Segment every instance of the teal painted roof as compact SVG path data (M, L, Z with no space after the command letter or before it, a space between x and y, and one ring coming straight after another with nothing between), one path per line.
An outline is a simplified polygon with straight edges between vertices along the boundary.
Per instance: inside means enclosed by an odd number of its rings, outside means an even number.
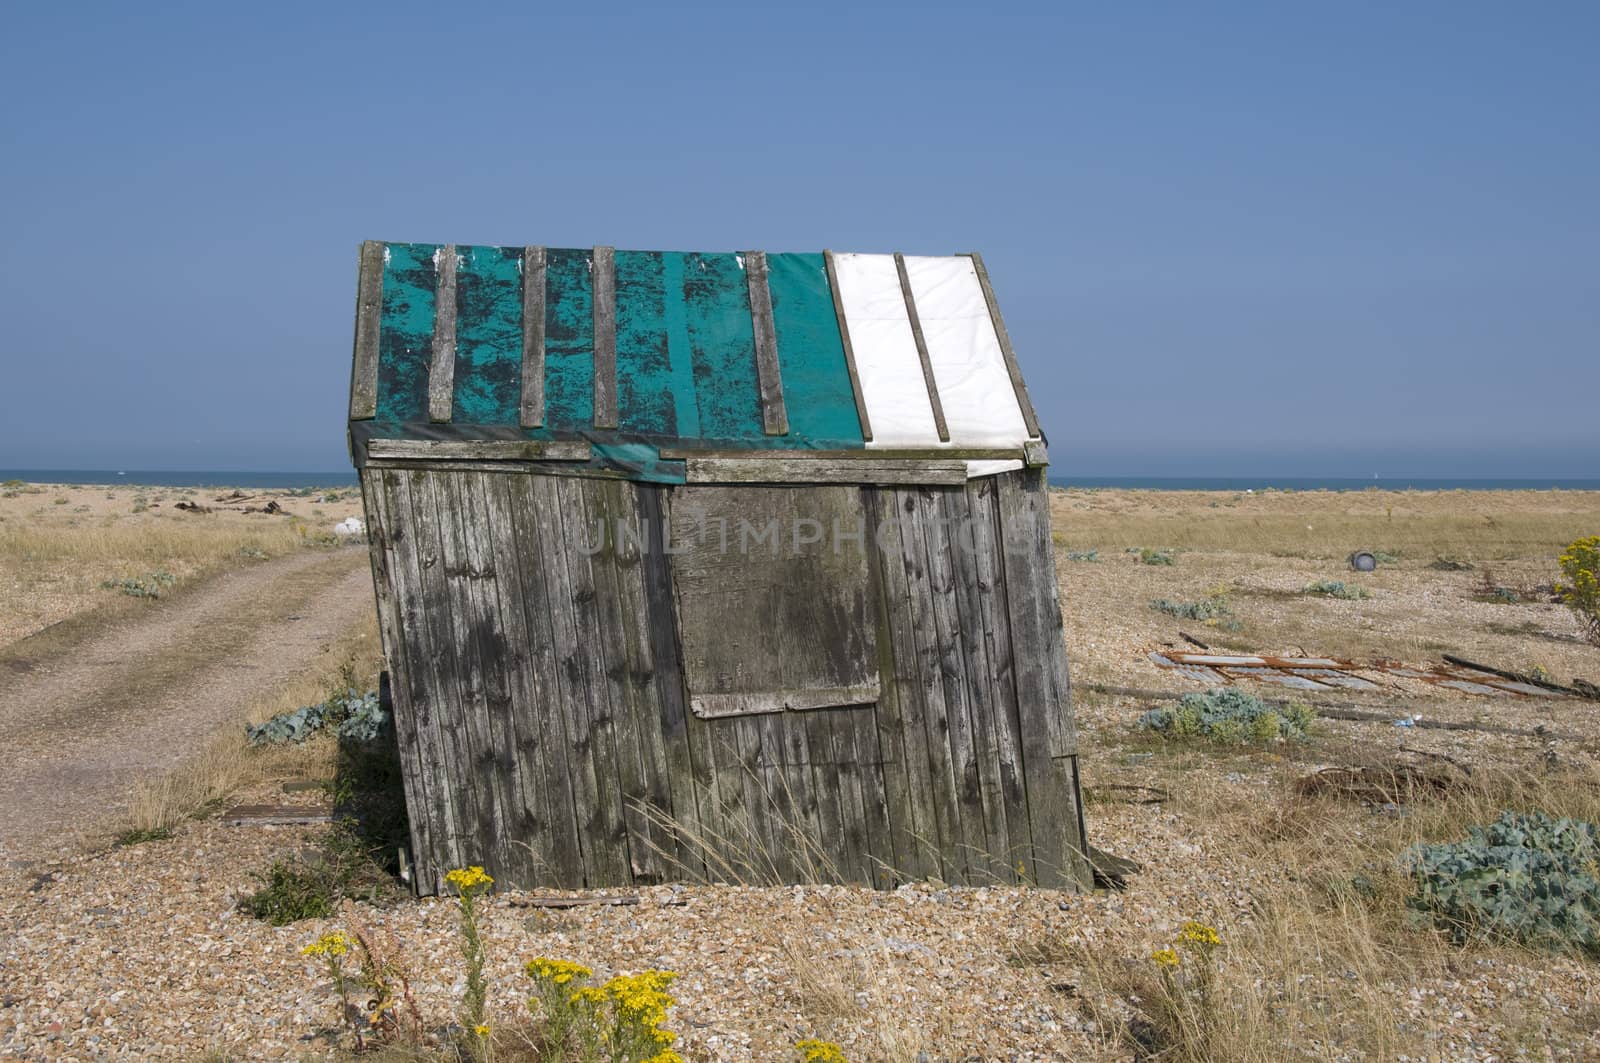
M679 482L683 467L660 460L659 450L855 450L874 445L867 400L855 371L844 305L830 282L831 260L821 253L704 253L389 243L364 246L350 438L359 465L370 440L474 440L587 441L598 462L642 479ZM926 350L893 356L915 367L907 377L875 349L868 362L879 367L873 400L894 419L906 402L920 403L928 434L939 417L937 446L951 443L939 406L939 387L949 384L952 402L971 389L967 365L935 384ZM869 284L857 283L865 334L882 323ZM917 320L904 262L897 256L905 292L900 313ZM1002 368L1009 417L1021 425L1017 402ZM884 296L890 306L902 303L899 286ZM544 284L530 291L530 272ZM597 261L606 271L597 287ZM976 278L964 255L961 268Z

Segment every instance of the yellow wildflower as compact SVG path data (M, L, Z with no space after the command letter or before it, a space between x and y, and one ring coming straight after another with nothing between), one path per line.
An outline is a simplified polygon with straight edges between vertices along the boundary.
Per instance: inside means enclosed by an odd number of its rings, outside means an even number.
M806 1039L796 1042L795 1047L802 1055L805 1063L849 1063L841 1047L835 1043L816 1039Z
M566 985L575 981L581 981L593 975L592 969L571 961L538 957L525 964L525 972L528 977L542 981L548 981L557 985Z
M491 1028L489 1024L479 1024L473 1028L475 1033L479 1038L486 1038L490 1035Z
M1178 935L1178 942L1182 945L1202 950L1208 950L1221 944L1219 933L1212 927L1195 921L1191 921L1184 924Z
M677 977L673 972L648 970L632 976L620 975L609 980L604 987L620 1016L647 1028L653 1028L665 1021L667 1010L675 1001L664 989Z
M668 1048L661 1051L645 1060L644 1063L685 1063L684 1058L672 1049Z
M332 957L339 957L344 955L349 951L350 939L342 932L335 931L324 935L301 950L304 955Z
M1173 970L1179 966L1180 960L1176 951L1171 948L1163 948L1152 953L1151 960L1160 967Z
M461 892L466 892L480 886L493 885L494 879L487 874L482 866L470 866L472 867L450 870L445 877L447 882L456 886Z
M598 1007L606 1003L607 995L603 989L596 987L583 987L570 995L569 999L570 1003L580 1003Z

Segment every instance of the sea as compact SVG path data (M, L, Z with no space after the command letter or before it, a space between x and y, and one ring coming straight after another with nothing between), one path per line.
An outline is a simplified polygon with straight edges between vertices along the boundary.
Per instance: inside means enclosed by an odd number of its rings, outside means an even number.
M1048 477L1053 486L1084 489L1106 488L1163 491L1360 491L1369 489L1434 491L1455 490L1600 490L1600 479L1546 478L1432 478L1426 477L1344 478L1280 476L1162 477L1058 474ZM317 471L156 470L0 469L0 481L17 480L35 483L86 484L124 484L172 487L198 487L280 488L287 489L349 487L357 483L353 470Z

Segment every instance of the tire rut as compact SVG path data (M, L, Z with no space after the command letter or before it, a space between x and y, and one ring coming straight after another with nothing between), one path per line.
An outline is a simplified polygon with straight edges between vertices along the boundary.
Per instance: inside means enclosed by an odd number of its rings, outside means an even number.
M14 862L53 854L126 808L133 784L170 770L227 724L242 722L246 708L264 692L299 672L375 608L365 550L346 547L327 553L299 553L223 574L171 600L153 603L146 616L121 620L68 646L35 657L15 656L0 697L0 854Z

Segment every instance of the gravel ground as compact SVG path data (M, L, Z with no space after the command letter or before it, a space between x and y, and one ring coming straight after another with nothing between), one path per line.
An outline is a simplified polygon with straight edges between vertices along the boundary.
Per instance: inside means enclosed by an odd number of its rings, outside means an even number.
M786 1060L793 1040L814 1035L843 1042L852 1059L1060 1060L1129 1058L1098 1029L1074 948L1142 960L1189 918L1216 924L1225 942L1243 939L1260 918L1261 902L1300 874L1295 861L1248 858L1254 820L1288 804L1293 779L1351 753L1437 752L1464 762L1536 766L1552 753L1564 764L1593 764L1600 738L1594 705L1541 699L1479 698L1399 685L1382 695L1338 697L1400 715L1552 728L1576 738L1551 740L1332 721L1314 750L1171 758L1131 739L1128 724L1145 707L1132 698L1081 693L1077 704L1087 784L1160 782L1174 797L1160 804L1093 803L1088 814L1092 841L1143 865L1124 891L1082 896L1018 888L958 889L926 882L883 893L844 887L665 886L639 891L641 904L545 911L510 893L488 900L484 932L491 959L491 1006L502 1021L520 1012L526 987L519 966L534 954L572 958L606 974L661 966L681 973L670 1023L691 1060ZM321 827L226 827L214 819L186 823L171 840L72 856L0 878L0 1057L38 1059L191 1058L212 1049L247 1058L322 1058L330 1053L331 993L315 964L298 950L339 921L318 919L275 930L235 910L259 871L316 843ZM1196 628L1148 610L1149 598L1195 598L1217 583L1229 584L1242 630L1209 634L1265 652L1379 653L1420 663L1436 658L1438 646L1518 668L1541 662L1559 678L1600 673L1600 654L1574 641L1571 616L1548 604L1494 605L1473 600L1473 573L1438 573L1415 563L1379 570L1365 602L1306 600L1296 594L1311 579L1340 577L1330 561L1192 551L1162 569L1105 550L1103 563L1060 563L1069 645L1080 690L1092 682L1179 690L1196 688L1149 665L1144 654ZM1438 969L1385 988L1385 1000L1418 1047L1412 1059L1600 1058L1600 969L1595 964L1504 949L1455 949ZM436 1019L452 1015L462 991L453 905L432 899L362 913L394 934L412 963L423 1012ZM1502 579L1548 579L1548 566L1530 560L1499 565ZM268 786L240 800L283 800ZM1337 977L1311 960L1305 978Z

